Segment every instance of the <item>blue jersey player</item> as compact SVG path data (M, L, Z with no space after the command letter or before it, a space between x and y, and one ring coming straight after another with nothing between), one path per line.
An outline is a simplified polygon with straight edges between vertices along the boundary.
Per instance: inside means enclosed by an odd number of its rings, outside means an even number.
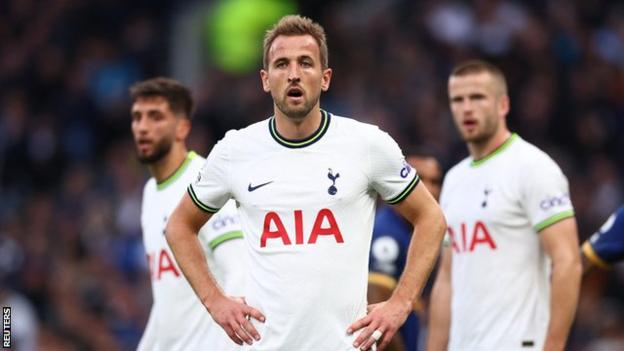
M397 283L406 263L407 252L413 229L411 225L398 213L390 206L384 205L379 207L376 214L370 256L368 294L369 303L374 303L384 301L388 299ZM421 180L437 201L439 198L442 175L441 167L434 157L418 153L408 154L407 162L416 168ZM402 327L389 344L385 351L416 351L418 347L418 336L420 327L418 315L422 313L422 304L414 305L414 313L410 314Z
M587 240L582 244L583 262L584 271L587 272L593 266L597 266L601 268L607 268L613 264L624 259L624 206L622 206L608 218L606 222Z

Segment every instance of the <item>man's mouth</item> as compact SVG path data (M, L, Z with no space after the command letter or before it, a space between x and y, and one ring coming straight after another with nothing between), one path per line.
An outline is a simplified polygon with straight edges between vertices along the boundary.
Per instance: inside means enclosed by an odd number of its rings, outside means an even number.
M147 139L138 139L136 143L138 149L143 150L152 145L153 143L151 140Z
M303 96L303 90L300 88L296 87L292 87L287 90L287 96L290 97L295 98L299 98Z
M475 120L464 120L462 123L463 126L465 127L469 127L469 128L473 127L477 125L477 121Z

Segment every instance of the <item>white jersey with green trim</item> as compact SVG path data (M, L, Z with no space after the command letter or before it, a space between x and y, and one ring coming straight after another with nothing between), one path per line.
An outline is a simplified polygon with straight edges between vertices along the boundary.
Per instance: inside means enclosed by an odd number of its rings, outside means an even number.
M506 142L486 158L478 161L464 160L452 168L445 177L441 197L441 206L446 216L452 254L452 299L449 350L541 350L549 322L550 298L550 286L549 279L551 262L540 242L539 231L556 222L574 215L570 199L567 179L555 162L541 150L513 134Z
M400 149L391 137L374 126L322 111L321 125L311 136L302 140L288 140L278 134L273 117L240 130L229 132L212 150L198 180L189 187L188 192L198 207L209 212L222 206L228 198L234 198L237 202L250 258L250 279L245 296L247 303L263 312L266 317L266 323L253 322L263 339L250 346L244 346L243 350L352 350L355 337L345 334L349 325L366 314L366 299L369 251L377 195L391 204L404 199L418 183L418 174L405 161Z
M205 159L190 151L187 158L177 171L165 181L158 185L153 177L145 184L143 196L141 220L144 244L148 258L153 297L153 304L149 322L138 349L153 350L240 350L239 346L232 342L225 333L212 319L197 297L177 264L165 237L165 227L168 219L184 194L188 185L197 178ZM222 288L226 280L241 282L237 277L225 277L222 272L227 271L229 275L245 275L245 266L237 256L239 267L220 267L215 255L221 245L232 239L239 239L243 237L235 204L231 200L200 229L199 238L210 268ZM224 288L228 294L237 295L242 294L243 286L233 286L229 284ZM244 245L240 245L240 255L244 255Z

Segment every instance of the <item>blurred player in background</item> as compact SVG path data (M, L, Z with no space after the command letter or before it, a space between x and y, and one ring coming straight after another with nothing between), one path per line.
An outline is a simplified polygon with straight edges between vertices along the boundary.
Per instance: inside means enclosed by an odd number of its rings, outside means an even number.
M510 105L505 78L497 67L482 61L469 61L456 66L449 77L448 86L449 101L455 124L461 136L467 144L470 155L451 169L445 177L440 201L448 222L449 246L445 247L437 277L432 293L429 350L499 350L564 350L578 301L581 272L576 224L566 178L558 166L547 154L508 130L506 120Z
M167 238L182 269L213 318L239 343L246 342L245 350L368 350L378 341L382 349L401 326L419 295L437 255L445 227L444 219L438 205L419 180L416 171L407 164L396 142L377 127L334 115L320 109L320 94L329 88L332 71L328 66L327 45L323 28L309 19L298 16L285 16L266 34L264 49L264 67L261 71L262 88L274 98L274 116L240 130L228 132L211 152L198 180L192 183L167 225ZM197 229L230 198L236 198L250 255L250 284L245 296L247 304L224 295L212 279L196 238ZM385 302L370 306L367 314L366 291L369 251L377 196L390 203L415 227L405 270L392 296Z
M130 89L132 102L131 115L131 127L139 160L148 167L151 176L144 188L141 219L144 245L148 256L153 297L153 304L147 326L138 348L140 350L238 350L238 345L234 344L206 312L176 263L165 237L165 229L168 218L191 182L196 179L205 160L192 151L188 151L185 142L190 130L194 104L190 91L178 82L168 78L155 78L134 84ZM229 202L199 230L199 248L204 254L208 264L223 289L232 294L241 294L245 276L245 264L241 259L244 254L244 243L237 212L233 202Z
M605 269L618 262L624 260L624 206L622 206L608 218L606 222L601 226L599 230L583 243L582 248L583 267L584 272L588 272L593 266L596 266Z
M384 205L379 207L376 213L371 247L369 267L368 300L369 304L381 302L387 300L391 295L405 266L408 253L409 243L412 237L413 229L410 223L405 220L397 211L390 206ZM421 181L437 201L439 197L442 177L442 169L436 158L429 154L418 151L408 153L407 162L418 170ZM414 351L418 350L420 322L424 318L422 302L417 302L414 306L414 312L410 314L387 348L388 351Z

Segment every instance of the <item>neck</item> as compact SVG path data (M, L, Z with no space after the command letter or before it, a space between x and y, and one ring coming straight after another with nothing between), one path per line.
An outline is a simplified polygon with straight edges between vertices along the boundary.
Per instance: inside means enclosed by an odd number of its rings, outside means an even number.
M321 112L318 103L304 118L292 118L287 116L276 108L275 111L275 126L278 132L282 137L293 140L303 139L313 134L319 127L321 123Z
M511 132L505 128L501 128L497 133L490 138L482 142L469 142L468 145L469 152L472 158L476 161L480 160L489 155L493 152L504 143L511 136Z
M168 154L160 160L149 165L148 166L149 172L156 180L158 184L164 181L174 174L177 169L182 165L185 160L187 156L188 152L187 148L183 145L177 146L175 143Z

